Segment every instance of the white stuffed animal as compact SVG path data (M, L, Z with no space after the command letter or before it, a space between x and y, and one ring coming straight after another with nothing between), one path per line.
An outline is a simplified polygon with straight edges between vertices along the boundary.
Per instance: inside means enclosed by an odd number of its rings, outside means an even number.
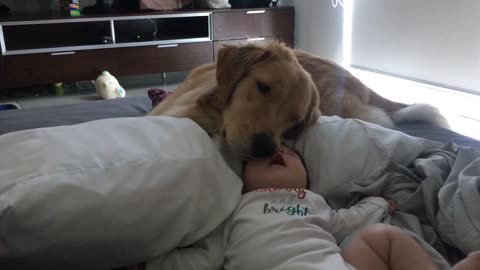
M118 80L107 71L103 71L101 75L96 79L95 85L97 93L104 99L112 99L121 98L125 97L126 93L126 92L123 87L119 84Z

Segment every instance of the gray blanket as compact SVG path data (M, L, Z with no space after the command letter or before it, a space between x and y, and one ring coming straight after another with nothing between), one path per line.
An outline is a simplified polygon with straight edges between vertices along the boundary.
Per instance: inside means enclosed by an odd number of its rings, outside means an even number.
M324 118L318 124L308 131L304 138L295 143L296 148L303 152L311 178L312 190L322 195L333 208L349 207L365 196L381 196L393 199L397 205L397 212L384 222L403 228L414 236L427 249L441 269L450 269L447 261L453 261L452 250L465 254L480 250L480 196L479 190L480 180L480 151L467 147L460 147L451 142L443 144L410 136L356 120L336 120L332 118Z
M391 160L386 165L368 178L352 182L350 193L355 194L350 203L354 203L362 195L372 195L390 197L397 203L398 210L387 222L414 232L446 258L453 259L448 252L450 246L458 248L464 253L480 250L480 210L478 206L480 202L480 196L478 187L480 183L480 152L471 148L459 147L452 143L448 143L437 149L425 150L407 166L403 165Z

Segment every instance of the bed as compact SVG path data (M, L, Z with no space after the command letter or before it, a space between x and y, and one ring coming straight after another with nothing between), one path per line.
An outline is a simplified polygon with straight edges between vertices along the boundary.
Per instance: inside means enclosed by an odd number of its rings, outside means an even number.
M142 118L152 107L152 100L146 96L111 100L105 100L42 108L14 110L0 112L0 136L3 155L16 154L17 158L0 157L0 180L8 182L0 187L0 236L4 242L22 247L14 250L20 254L33 245L39 245L35 251L40 250L39 238L46 242L70 239L97 241L104 240L108 245L94 247L107 257L116 258L115 267L123 266L136 260L160 245L165 251L177 246L186 246L201 238L233 210L241 188L209 142L208 136L187 122ZM430 220L432 211L437 208L432 197L445 187L441 203L456 206L454 211L444 208L439 223L455 226L458 219L463 227L458 229L459 233L472 232L471 227L480 224L480 215L474 215L470 222L463 222L469 214L460 211L470 211L478 204L473 200L465 204L449 188L462 177L474 184L479 180L480 142L453 132L419 123L408 123L399 125L396 132L357 121L344 121L324 117L294 145L304 155L312 178L334 179L331 184L312 185L312 190L324 196L333 208L341 208L357 200L361 194L381 194L386 190L405 200L398 205L407 209L389 222L419 233L423 239L436 249L437 255L439 236L432 234L434 225L425 227L425 220ZM99 204L92 206L80 196L75 202L77 209L89 211L82 212L94 225L68 221L68 228L80 235L57 233L70 213L64 209L63 215L49 217L55 221L46 220L38 213L53 205L62 205L78 196L78 191L85 192L85 182L101 179L106 175L110 176L92 201L107 193L110 197L103 201L103 205L124 207L125 194L131 196L132 203L139 200L150 206L158 204L157 197L164 197L170 207L198 200L203 191L210 199L201 206L189 203L191 209L183 209L185 221L168 225L164 231L191 230L192 224L200 224L202 229L185 235L172 233L165 237L161 230L139 222L140 218L125 221L123 210L135 214L152 215L149 221L162 228L163 224L157 213L133 210L127 207L111 216L127 227L115 226L117 231L91 237L86 231L111 226L110 216L96 213ZM150 180L158 171L156 166L137 163L140 159L144 160L145 153L152 155L166 155L167 166L174 170L166 187L158 188L158 182L144 181L138 185L149 186L142 193L154 188L167 189L172 192L157 194L131 194L132 182L144 170ZM15 166L28 165L32 159L43 164L41 171L44 183L51 183L52 170L57 178L54 188L39 192L45 185L37 182L29 187L21 180L9 184L7 177L16 174ZM64 264L88 267L103 262L100 256L84 261L90 249L87 242L70 248L84 253L66 253ZM68 174L58 175L58 165L83 166L82 171L99 163L104 165L95 168L96 177L81 177L81 186L75 187L75 179ZM469 249L480 246L478 230L466 237L456 238L447 227L444 241ZM7 202L22 192L7 192L20 182L25 189L17 204L27 209L22 221L21 215L7 215L12 208ZM122 168L98 173L98 169L110 166L110 160L121 157L127 165L146 165L139 170ZM196 188L190 190L188 201L172 201L171 195L188 191L176 180L180 176ZM46 255L67 252L58 248L31 255L34 260L55 269L51 261L45 261ZM31 141L42 152L32 151L28 144L9 145L8 142L22 142L23 138L45 138L51 141ZM16 225L33 220L43 223L41 239L38 227L26 228L19 234ZM100 142L92 142L92 146L79 148L89 140L95 140L96 132L112 137L115 147L105 146L109 139L104 137ZM8 265L3 263L2 244L0 240L0 264L3 269L15 269L16 263L26 262L19 259L10 260ZM209 173L209 191L204 190L205 185L198 182L198 175ZM132 240L124 235L134 238L138 247L125 253L125 244ZM221 215L212 215L212 210L219 201L223 201ZM416 211L426 206L426 213L418 213L418 218L407 212L409 207ZM193 163L184 164L175 157L183 154L182 159L196 157ZM178 208L162 214L171 214L170 218L178 218ZM173 130L156 138L158 130ZM190 138L177 145L173 142L186 136ZM397 187L408 186L408 196ZM318 163L325 163L335 161L319 170ZM25 166L25 170L37 173L35 168ZM157 150L148 152L149 146L155 145ZM35 129L43 127L59 127L54 129ZM66 191L68 195L62 196L58 191ZM110 122L94 121L111 118ZM76 129L62 128L71 126L76 124ZM112 175L120 181L111 182ZM226 178L233 181L228 187ZM185 168L192 170L185 176ZM28 232L37 237L28 238ZM138 231L130 232L132 226ZM359 139L363 145L355 144ZM390 183L399 184L391 188ZM20 157L26 159L18 163ZM47 234L53 239L45 239ZM417 136L428 140L410 137ZM72 156L78 158L71 162ZM213 186L217 191L211 192Z
M35 128L77 124L89 121L101 119L121 117L141 117L151 110L152 106L152 102L150 98L146 96L144 97L128 97L123 99L111 100L104 100L85 102L77 104L56 106L51 107L16 110L12 110L0 112L0 135L15 131ZM480 141L467 137L457 133L420 122L402 123L396 129L400 131L412 136L420 137L444 143L450 141L462 146L468 146L480 149Z

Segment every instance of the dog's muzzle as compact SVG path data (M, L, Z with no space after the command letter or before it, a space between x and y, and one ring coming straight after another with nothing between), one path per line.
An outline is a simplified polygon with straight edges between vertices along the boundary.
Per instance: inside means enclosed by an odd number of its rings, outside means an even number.
M251 152L254 158L259 158L271 156L276 153L277 149L277 145L274 140L273 136L263 133L257 133L259 134L254 134L251 139Z

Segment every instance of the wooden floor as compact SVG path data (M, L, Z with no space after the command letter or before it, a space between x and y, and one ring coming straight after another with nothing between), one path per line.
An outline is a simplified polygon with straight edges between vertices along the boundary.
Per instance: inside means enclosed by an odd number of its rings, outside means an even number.
M41 107L92 101L100 99L95 90L94 84L90 81L82 81L82 82L66 84L63 87L63 91L56 91L53 86L34 87L26 89L4 90L0 90L0 104L5 103L14 102L19 104L21 108L28 108ZM132 97L135 96L147 96L147 91L152 88L160 88L169 91L173 91L188 73L167 73L164 81L163 74L157 74L124 78L119 78L119 82L126 90L126 96Z

